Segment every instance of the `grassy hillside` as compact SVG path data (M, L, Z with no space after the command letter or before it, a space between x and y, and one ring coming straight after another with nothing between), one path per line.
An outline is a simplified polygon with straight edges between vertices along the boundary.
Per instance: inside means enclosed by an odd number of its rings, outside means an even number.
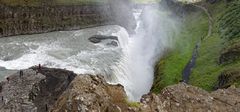
M238 76L240 72L236 71L240 66L240 62L237 58L232 62L225 64L220 64L219 61L223 53L223 51L230 47L234 42L238 44L240 28L239 25L239 12L240 7L237 2L228 3L228 5L223 1L213 4L208 4L204 3L212 15L213 19L213 31L211 36L204 39L201 43L197 60L195 68L193 68L189 84L200 87L210 91L218 84L220 75L225 73L229 76L234 76L234 78L239 78ZM194 48L194 46L197 42L201 40L200 38L207 35L208 29L208 19L207 15L203 12L196 12L190 14L187 16L180 34L177 36L179 37L175 44L174 49L170 49L168 53L162 58L156 66L155 76L155 80L153 86L152 91L157 93L161 91L166 86L178 83L182 78L182 73L183 69L190 59ZM240 80L234 80L230 78L230 81L227 81L227 84L234 85L238 86ZM240 53L238 54L230 52L235 56L229 57L230 58L235 57L239 57ZM239 50L240 46L234 48ZM233 68L234 72L230 72ZM232 51L231 49L227 51ZM226 55L229 56L229 53Z
M192 55L192 51L193 51L196 44L201 38L203 36L207 34L208 29L208 25L207 16L203 13L205 12L199 12L195 13L190 14L192 15L187 16L185 21L184 22L180 32L178 36L174 46L173 49L169 49L169 50L156 66L155 77L154 85L153 86L152 91L156 92L160 92L164 87L178 83L182 78L182 71L188 62Z

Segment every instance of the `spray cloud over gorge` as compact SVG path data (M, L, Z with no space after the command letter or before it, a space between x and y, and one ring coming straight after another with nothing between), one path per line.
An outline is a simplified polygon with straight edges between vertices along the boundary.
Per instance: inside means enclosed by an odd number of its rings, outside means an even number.
M95 28L90 28L77 31L65 31L42 34L23 36L19 37L19 36L8 38L0 38L0 67L4 67L6 69L12 69L14 70L25 69L35 65L40 64L49 67L68 69L80 74L103 74L109 83L119 83L124 86L128 96L132 100L139 100L142 95L148 93L152 85L154 74L154 64L164 52L166 48L171 47L172 43L174 40L173 36L177 31L177 23L174 16L167 11L164 6L154 5L147 5L133 10L137 24L135 31L127 32L128 29L115 25L97 27ZM117 36L119 41L107 39L95 44L91 43L88 39L93 35L98 35ZM118 46L112 45L112 41L118 42ZM121 8L129 7L132 5L127 5ZM117 13L120 18L122 13ZM120 20L118 21L124 22L124 20Z
M177 23L173 15L169 15L169 12L165 10L160 11L164 6L153 4L154 5L149 5L142 8L134 10L134 15L137 22L137 26L134 34L129 37L129 41L128 46L123 49L124 56L120 62L123 68L124 68L124 72L116 73L116 76L120 79L120 83L123 84L131 100L139 100L142 95L148 93L152 85L154 74L154 65L155 63L167 48L171 47L174 40L173 36L177 31Z

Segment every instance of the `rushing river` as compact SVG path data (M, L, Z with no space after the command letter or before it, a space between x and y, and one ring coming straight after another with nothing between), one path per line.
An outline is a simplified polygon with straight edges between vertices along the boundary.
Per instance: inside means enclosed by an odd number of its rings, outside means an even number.
M67 69L79 74L100 74L104 76L109 83L119 83L123 85L127 94L131 100L139 100L142 95L148 93L152 85L154 73L154 64L166 47L169 47L172 38L168 35L171 27L175 27L173 21L166 16L166 14L157 13L150 13L152 9L147 9L147 13L143 15L141 10L135 10L134 15L137 21L136 34L130 36L124 28L115 25L92 28L75 31L65 31L40 34L16 36L14 37L0 38L0 77L2 81L6 75L12 74L15 70L26 69L32 66L40 64L47 67ZM110 35L118 37L118 41L114 40L105 40L97 44L92 43L87 39L94 35ZM113 41L117 42L118 46L110 44Z
M13 70L26 69L32 66L40 64L44 66L71 70L77 73L82 74L100 74L105 75L112 74L111 66L115 64L119 59L121 55L121 46L125 46L126 43L120 39L128 38L128 35L121 35L128 33L124 29L119 26L104 26L100 27L87 29L76 31L69 31L55 32L43 34L29 35L20 36L4 38L0 38L0 66L9 69ZM98 44L93 44L87 39L93 35L115 35L119 36L120 42L119 47L114 46L110 44L112 40L106 40Z

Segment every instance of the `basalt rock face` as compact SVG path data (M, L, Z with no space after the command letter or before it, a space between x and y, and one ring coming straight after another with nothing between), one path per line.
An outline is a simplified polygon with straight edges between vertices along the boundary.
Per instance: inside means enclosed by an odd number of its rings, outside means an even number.
M41 33L54 31L71 30L75 30L84 28L100 26L105 25L119 25L125 27L128 31L132 31L135 27L134 25L136 24L130 7L126 7L127 2L120 0L116 1L111 0L111 3L100 4L78 5L71 5L61 6L57 5L41 6L9 6L0 4L0 37L12 36L16 35L27 34ZM124 13L121 13L121 17L115 14L119 14L119 9L121 8Z
M107 10L110 10L110 7L106 5L99 5L77 6L50 6L28 7L18 6L12 7L14 6L8 6L0 5L0 37L5 36L10 36L24 34L42 33L46 32L64 30L71 30L84 28L103 25L110 24L114 24L113 21L111 14L112 13Z
M8 81L2 82L1 85L1 90L0 97L1 95L0 107L1 105L0 111L3 112L45 112L49 110L58 98L66 89L70 83L74 78L77 75L72 72L64 70L57 69L41 68L41 70L37 70L37 69L38 68L34 67L32 69L28 69L23 71L23 75L21 77L19 72L13 75L8 77Z

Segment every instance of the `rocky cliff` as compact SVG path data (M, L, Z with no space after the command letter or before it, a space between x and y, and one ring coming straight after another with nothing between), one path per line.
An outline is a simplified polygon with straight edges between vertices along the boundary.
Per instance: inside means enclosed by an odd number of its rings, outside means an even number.
M1 82L0 87L0 95L1 99L0 104L0 111L3 112L44 112L49 110L61 94L63 93L74 78L77 75L73 73L74 72L58 69L54 69L44 68L38 69L37 67L33 67L33 68L26 70L21 71L14 74L8 77L6 81Z
M127 6L129 1L123 0L111 0L107 3L92 4L68 5L50 5L28 6L12 6L0 3L0 37L11 36L15 35L28 34L41 33L54 31L71 30L75 30L84 28L100 26L105 25L119 25L125 27L128 31L132 32L135 27L135 21L131 10L131 6ZM120 11L125 13L123 13L119 16Z
M7 112L17 112L21 111L28 112L45 112L49 111L54 112L91 112L95 111L102 112L176 112L197 111L201 112L205 111L228 112L240 112L240 89L233 88L221 89L211 93L196 87L190 86L182 83L168 87L162 90L162 92L158 94L150 93L143 96L140 102L133 103L128 101L122 85L108 85L102 76L82 75L76 76L73 72L59 69L43 68L39 69L34 67L23 71L23 76L18 73L8 77L8 81L2 82L0 94L1 96L0 111Z

